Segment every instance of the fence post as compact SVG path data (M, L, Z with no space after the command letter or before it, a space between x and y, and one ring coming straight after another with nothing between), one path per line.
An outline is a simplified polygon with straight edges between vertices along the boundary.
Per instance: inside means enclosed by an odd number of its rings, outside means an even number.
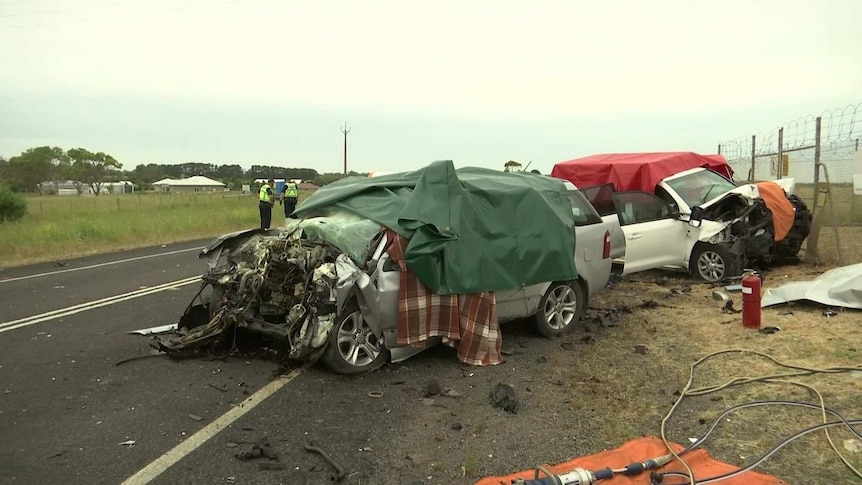
M756 170L755 166L756 156L756 135L752 135L751 150L751 167L749 175L749 181L752 182L756 180Z
M819 172L821 157L821 116L816 118L815 132L814 161L814 183L813 206L811 210L812 216L815 214L818 206L819 194Z
M719 142L718 146L718 150L717 152L720 156L721 152L721 145Z
M782 178L782 172L783 150L783 127L779 128L778 137L777 168L776 166L777 178L778 179Z

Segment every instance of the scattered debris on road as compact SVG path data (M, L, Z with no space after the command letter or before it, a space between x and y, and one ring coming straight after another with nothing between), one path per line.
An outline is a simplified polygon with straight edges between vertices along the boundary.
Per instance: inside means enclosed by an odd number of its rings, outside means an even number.
M334 468L336 473L330 477L330 481L340 481L347 475L345 470L343 466L336 461L328 454L325 451L318 447L310 445L305 445L305 450L309 452L318 454L328 463Z
M121 446L126 446L131 447L135 445L137 441L133 440L128 440L117 444Z
M510 385L501 383L497 383L492 389L489 394L489 398L493 406L502 408L504 411L508 412L515 413L517 408L518 402L514 388Z
M270 460L278 460L278 454L272 445L268 437L264 436L253 443L250 449L244 450L236 454L237 458L243 461L251 460L257 458L264 457Z
M178 324L174 323L175 324L170 324L158 326L136 330L129 331L128 334L135 334L144 336L148 335L164 333L172 331L177 328Z

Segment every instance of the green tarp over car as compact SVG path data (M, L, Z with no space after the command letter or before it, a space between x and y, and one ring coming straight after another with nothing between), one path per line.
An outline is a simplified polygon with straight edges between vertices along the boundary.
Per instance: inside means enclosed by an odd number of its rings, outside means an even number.
M409 239L405 254L406 264L430 290L441 295L507 290L544 282L573 280L577 278L574 262L574 220L566 189L561 180L534 174L509 173L479 168L455 169L452 161L439 161L419 170L376 177L349 177L327 185L318 190L296 210L297 217L325 216L333 211L350 212L387 227Z

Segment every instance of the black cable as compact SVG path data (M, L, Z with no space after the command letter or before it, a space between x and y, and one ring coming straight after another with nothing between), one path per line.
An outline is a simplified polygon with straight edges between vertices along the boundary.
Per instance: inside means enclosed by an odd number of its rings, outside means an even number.
M772 405L783 405L803 407L818 410L824 410L838 418L842 422L859 438L862 439L862 432L855 429L843 415L838 412L827 407L823 408L819 405L808 403L795 401L781 400L770 400L768 401L756 401L735 406L728 409L718 416L703 437L702 437L679 453L680 456L689 452L702 445L726 415L738 410L753 407Z
M798 432L782 440L765 454L760 456L753 462L737 470L713 477L694 481L695 485L705 485L727 479L752 470L785 446L796 439L812 432L831 427L842 425L848 426L856 432L852 425L862 425L862 419L852 419L819 424ZM671 476L684 478L688 481L672 485L688 485L690 482L688 474L673 471L653 473L650 483L653 485L670 485L664 482L664 478ZM660 481L656 481L656 476L660 477ZM818 405L814 407L821 409Z

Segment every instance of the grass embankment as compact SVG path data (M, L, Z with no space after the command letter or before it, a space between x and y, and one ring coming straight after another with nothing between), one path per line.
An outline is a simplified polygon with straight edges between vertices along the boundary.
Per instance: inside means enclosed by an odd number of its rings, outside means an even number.
M0 267L9 267L38 262L59 260L86 255L218 236L224 233L259 226L259 216L256 197L225 193L132 194L89 196L54 196L28 197L28 214L21 221L0 225ZM276 204L273 211L273 228L284 224L283 209ZM301 200L310 194L301 194Z
M852 184L831 184L831 201L825 192L826 184L821 184L821 193L818 199L818 207L817 212L824 211L825 216L831 216L829 201L834 209L834 215L836 224L840 226L862 224L862 196L854 195ZM814 188L813 184L797 184L794 192L808 204L809 209L813 208Z

